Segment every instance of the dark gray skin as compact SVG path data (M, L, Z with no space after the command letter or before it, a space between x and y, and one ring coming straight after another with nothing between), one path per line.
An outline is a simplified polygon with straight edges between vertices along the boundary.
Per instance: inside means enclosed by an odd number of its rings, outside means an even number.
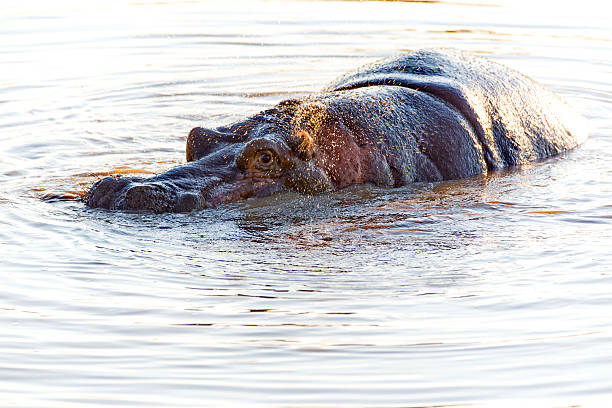
M461 51L446 49L433 49L402 54L353 71L330 84L323 92L303 99L284 101L272 108L244 120L214 130L196 127L188 135L186 153L187 163L150 178L106 177L93 185L86 200L88 206L116 210L142 210L156 212L183 212L216 206L222 203L243 198L267 196L277 192L291 190L306 194L337 190L354 184L371 183L380 186L397 187L412 183L464 178L489 171L523 164L567 151L575 147L586 138L580 118L562 99L529 78L507 67Z

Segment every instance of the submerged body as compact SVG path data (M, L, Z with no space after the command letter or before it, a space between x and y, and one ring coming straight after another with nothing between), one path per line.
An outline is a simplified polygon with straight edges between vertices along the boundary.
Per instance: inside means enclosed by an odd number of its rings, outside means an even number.
M560 98L534 81L511 69L477 56L456 50L434 49L403 54L373 64L349 73L331 84L321 93L297 100L287 100L268 110L233 124L215 129L193 128L187 139L186 156L188 163L148 179L108 177L93 185L86 200L89 206L110 209L162 212L180 212L209 207L228 201L255 196L264 196L285 190L309 194L339 189L358 183L371 183L381 186L397 187L415 182L457 179L541 159L572 149L586 138L579 116Z

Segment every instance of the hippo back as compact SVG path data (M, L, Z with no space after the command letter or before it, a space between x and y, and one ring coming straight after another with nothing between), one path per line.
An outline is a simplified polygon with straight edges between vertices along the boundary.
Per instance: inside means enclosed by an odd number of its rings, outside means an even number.
M481 144L488 169L497 169L521 164L557 154L574 148L586 138L583 121L565 101L536 82L514 70L481 57L453 49L428 49L398 55L361 68L345 75L330 84L324 91L331 92L373 86L399 86L406 87L435 96L461 113L472 127Z

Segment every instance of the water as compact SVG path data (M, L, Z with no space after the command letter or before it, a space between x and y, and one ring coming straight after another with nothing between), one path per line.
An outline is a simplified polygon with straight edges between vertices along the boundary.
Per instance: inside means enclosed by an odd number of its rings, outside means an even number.
M245 406L287 407L493 406L600 406L612 398L612 256L612 28L603 5L595 2L516 3L310 2L48 2L26 1L4 7L0 15L0 238L2 285L0 292L0 405L28 407L135 406L160 407ZM564 96L588 119L591 138L577 151L525 167L456 181L386 190L365 185L313 198L287 194L186 214L127 214L88 209L76 198L106 172L155 174L183 162L186 133L194 126L223 124L264 109L281 100L308 94L350 69L393 53L428 46L452 46L472 51L521 70Z

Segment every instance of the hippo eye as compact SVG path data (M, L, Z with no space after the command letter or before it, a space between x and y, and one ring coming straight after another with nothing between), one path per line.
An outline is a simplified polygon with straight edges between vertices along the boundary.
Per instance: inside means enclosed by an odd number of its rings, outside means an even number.
M264 165L269 165L272 163L273 159L273 158L272 154L268 151L264 151L260 153L259 154L258 159L259 163L263 164Z

